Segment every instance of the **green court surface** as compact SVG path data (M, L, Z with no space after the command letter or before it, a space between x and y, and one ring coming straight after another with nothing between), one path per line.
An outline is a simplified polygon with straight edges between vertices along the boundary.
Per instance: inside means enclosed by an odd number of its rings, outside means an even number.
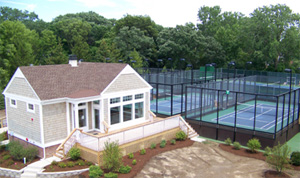
M300 132L298 133L291 139L287 142L287 144L290 148L292 153L293 152L296 151L300 151Z

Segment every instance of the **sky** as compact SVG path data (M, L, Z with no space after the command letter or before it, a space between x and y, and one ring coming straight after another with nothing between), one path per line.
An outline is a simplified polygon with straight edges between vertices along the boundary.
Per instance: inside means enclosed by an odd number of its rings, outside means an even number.
M0 0L0 6L7 6L12 8L16 8L20 10L27 10L31 12L35 12L39 17L41 19L48 22L52 21L55 17L69 13L73 13L93 11L106 18L112 18L119 19L123 17L127 14L134 15L148 15L157 24L167 27L174 27L177 25L183 25L190 22L195 24L199 23L197 16L199 9L203 6L207 6L212 7L218 5L221 7L222 11L240 12L248 16L257 8L260 7L279 4L284 4L290 7L294 13L300 13L300 4L299 0L249 0L245 1L241 0Z

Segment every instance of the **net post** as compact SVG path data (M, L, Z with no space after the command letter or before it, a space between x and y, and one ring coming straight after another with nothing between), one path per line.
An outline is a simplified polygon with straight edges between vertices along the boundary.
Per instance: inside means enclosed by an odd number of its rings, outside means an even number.
M278 121L278 108L279 98L280 97L276 96L276 110L275 123L274 137L275 140L276 138L277 127Z

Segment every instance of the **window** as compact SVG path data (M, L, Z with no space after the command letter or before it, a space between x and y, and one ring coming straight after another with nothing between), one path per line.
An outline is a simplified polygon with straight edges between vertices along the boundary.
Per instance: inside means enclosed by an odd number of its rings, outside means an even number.
M144 111L143 102L137 102L139 103L135 103L135 118L137 119L143 117L143 112L144 114L143 109Z
M87 103L80 103L79 102L78 107L83 106L87 105L85 104Z
M118 98L111 98L110 100L110 104L119 103L120 101L120 97L116 97Z
M131 120L132 120L132 104L127 104L129 105L124 105L123 108L123 122L125 122Z
M128 101L132 100L132 95L127 95L129 96L124 96L123 99L123 103L124 101Z
M10 101L10 105L11 107L15 107L16 109L17 105L16 100L12 99Z
M144 95L142 94L136 94L135 97L135 99L140 99L144 97Z
M100 104L100 100L95 100L97 101L93 101L93 104L98 104L99 105Z
M34 104L32 104L28 103L27 106L27 111L31 112L35 112Z
M115 124L120 123L120 106L116 107L112 107L110 110L111 125Z

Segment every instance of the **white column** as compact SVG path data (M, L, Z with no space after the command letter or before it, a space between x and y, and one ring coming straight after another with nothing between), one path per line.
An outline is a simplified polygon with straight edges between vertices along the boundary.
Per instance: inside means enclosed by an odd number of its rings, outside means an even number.
M67 126L67 133L69 136L70 132L70 111L69 104L70 103L66 102L66 112Z
M78 115L78 103L75 103L77 104L73 104L75 105L74 109L75 113L75 118L74 116L75 121L74 124L75 122L74 128L79 128L79 124Z

